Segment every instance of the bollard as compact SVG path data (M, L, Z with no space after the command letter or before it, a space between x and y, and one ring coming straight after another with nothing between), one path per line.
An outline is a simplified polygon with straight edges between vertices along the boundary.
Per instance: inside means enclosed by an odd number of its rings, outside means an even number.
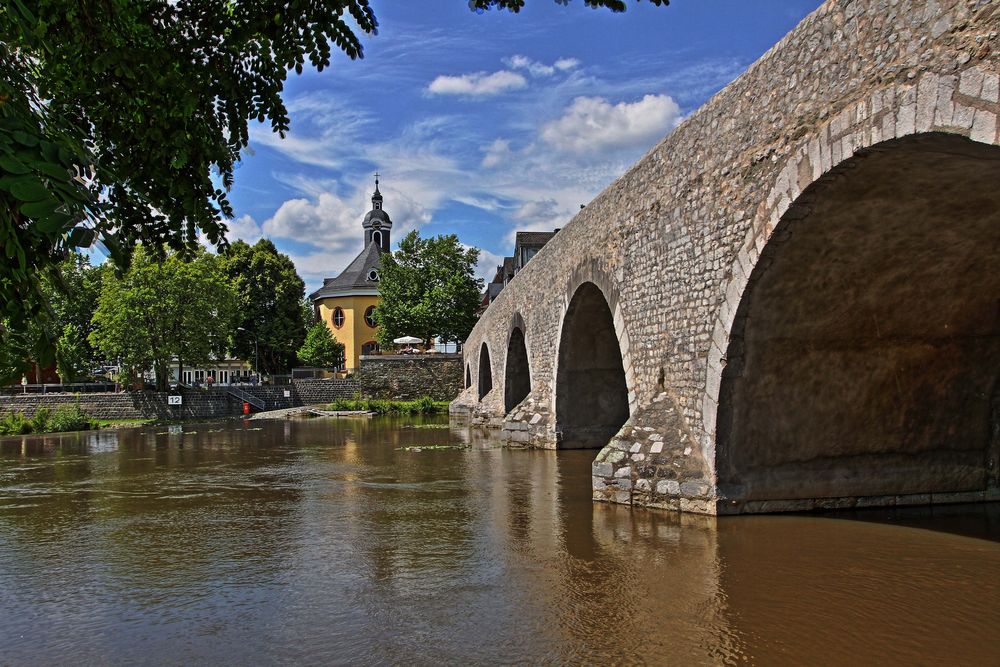
M249 415L250 413L250 404L247 402L243 402L243 414L245 415Z

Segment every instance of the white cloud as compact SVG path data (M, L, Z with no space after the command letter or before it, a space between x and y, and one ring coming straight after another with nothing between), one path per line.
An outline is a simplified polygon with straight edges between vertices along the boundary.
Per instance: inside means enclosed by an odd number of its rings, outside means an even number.
M228 230L226 237L230 242L238 240L243 240L252 245L264 235L261 228L258 224L250 215L246 214L227 222Z
M496 139L489 145L483 148L484 154L481 165L486 168L492 168L503 164L511 158L510 141L503 139Z
M347 245L360 245L362 239L361 232L361 221L363 213L345 203L342 199L331 193L323 193L314 199L299 198L286 200L264 224L262 228L269 236L285 238L322 247L331 248L343 247ZM349 234L356 229L356 234Z
M479 258L475 271L475 276L483 280L484 286L492 280L498 267L503 263L503 256L488 251L481 248Z
M265 124L253 124L250 128L251 147L266 146L283 154L299 163L328 168L342 168L351 146L361 142L360 137L374 120L370 115L346 103L327 91L316 91L291 98L286 103L292 121L290 130L283 139Z
M519 70L524 70L534 77L548 77L554 75L557 71L564 72L573 69L579 65L579 61L574 58L561 58L555 61L551 66L522 55L515 55L504 60L505 64L512 69Z
M523 204L514 212L513 217L520 221L535 222L550 221L563 215L555 199L549 199L529 201Z
M473 97L481 97L494 96L512 90L523 88L528 84L521 74L507 70L501 70L490 74L481 72L457 76L441 75L435 78L427 88L428 92L432 94L449 95L459 95Z
M289 239L334 251L346 250L355 253L362 249L363 235L362 220L369 207L360 207L350 204L358 198L353 196L349 202L330 192L324 192L313 198L298 198L286 200L262 226L262 231L269 236ZM431 214L417 201L393 188L382 190L386 200L386 209L393 221L392 238L397 240L409 230L416 229L430 222ZM334 267L330 269L338 271L344 267Z
M602 97L576 97L559 119L549 122L542 128L541 139L554 148L578 155L615 152L621 149L648 146L663 136L679 122L681 115L678 105L669 95L647 95L635 102L622 102L612 104Z

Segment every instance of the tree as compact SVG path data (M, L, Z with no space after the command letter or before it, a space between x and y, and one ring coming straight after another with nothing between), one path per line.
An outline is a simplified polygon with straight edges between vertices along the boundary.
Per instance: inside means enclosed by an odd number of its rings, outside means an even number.
M179 364L201 365L224 355L232 333L236 301L235 296L218 258L202 250L190 261L176 252L168 252L162 260L140 244L127 271L120 277L110 270L106 271L94 319L95 329L90 337L91 344L110 358L120 359L130 378L152 367L156 375L157 388L162 391L168 388L169 365L175 358Z
M456 235L446 235L422 239L415 230L403 237L396 253L383 255L379 289L380 301L375 316L379 329L377 336L381 345L390 346L394 338L406 335L420 336L428 346L435 336L444 341L460 341L466 338L476 322L475 312L481 300L482 280L474 277L474 269L479 257L479 249L462 247Z
M344 345L335 339L328 326L322 322L316 322L308 331L303 345L298 351L298 358L304 366L325 368L337 366L343 362L345 349Z
M125 268L136 242L158 256L164 247L193 253L201 230L212 244L225 244L225 220L234 214L227 196L242 151L248 145L250 121L266 122L283 137L291 123L281 95L289 69L301 73L307 60L319 71L330 65L335 47L352 59L364 57L357 33L377 34L378 22L367 0L269 0L261 3L230 0L111 0L95 5L68 0L0 0L0 237L6 260L0 263L0 299L5 315L0 322L0 345L14 344L4 333L11 328L43 363L52 358L52 338L31 339L26 333L30 321L49 316L38 278L73 250L100 241L118 266ZM469 8L478 12L493 8L519 12L525 0L470 0ZM624 0L584 0L586 5L624 11Z
M237 299L238 326L246 331L235 331L233 352L242 359L252 359L255 353L259 354L258 366L265 373L285 372L295 363L296 355L306 336L307 323L302 306L304 295L304 283L297 273L294 264L288 256L279 252L270 240L262 239L252 246L242 241L234 242L222 255L223 267L236 293Z
M77 328L66 323L56 345L56 369L62 383L72 383L84 378L88 375L92 365L89 353L90 347Z

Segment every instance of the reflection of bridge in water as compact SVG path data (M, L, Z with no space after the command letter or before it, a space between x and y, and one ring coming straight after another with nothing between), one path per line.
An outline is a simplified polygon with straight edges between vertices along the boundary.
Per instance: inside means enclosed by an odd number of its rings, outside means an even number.
M538 447L599 448L591 479L594 499L712 514L802 509L948 503L1000 498L1000 152L998 146L998 57L995 6L908 0L889 7L877 1L830 1L817 10L732 84L710 100L565 226L490 305L465 344L467 385L451 412L500 429L506 440Z

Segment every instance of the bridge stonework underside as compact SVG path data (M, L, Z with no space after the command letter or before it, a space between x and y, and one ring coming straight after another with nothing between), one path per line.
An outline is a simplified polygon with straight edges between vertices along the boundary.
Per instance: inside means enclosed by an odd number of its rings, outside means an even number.
M624 375L629 417L595 457L594 499L712 514L998 498L998 295L998 224L997 172L1000 2L840 0L824 3L737 79L701 107L574 217L513 279L480 319L464 346L469 385L451 406L453 416L496 428L512 445L560 447L567 427L559 421L557 393L590 390L558 379L563 328L583 285L597 288L607 304ZM849 407L830 406L807 418L834 434L840 409L860 414L886 392L852 387L848 369L865 366L865 380L935 367L931 378L899 391L884 405L887 427L873 426L849 443L819 436L772 452L801 427L780 410L807 412L801 396L833 403L841 391ZM871 300L868 283L888 294L929 303L939 296L912 295L915 277L881 268L910 252L922 279L963 274L940 288L962 300L968 283L969 312L946 305L952 334L923 330L934 311L916 321ZM964 400L976 425L959 444L938 442L955 426L919 421L955 391L947 378L971 387ZM521 403L505 412L506 358L513 330L521 330L531 387ZM477 376L483 344L488 348L492 389L480 399ZM817 333L821 299L837 314ZM893 191L920 204L892 209ZM815 263L816 270L795 274L791 261ZM850 355L861 349L879 349L863 363ZM841 492L823 474L851 481ZM846 334L836 322L857 321ZM977 357L979 370L960 360Z

